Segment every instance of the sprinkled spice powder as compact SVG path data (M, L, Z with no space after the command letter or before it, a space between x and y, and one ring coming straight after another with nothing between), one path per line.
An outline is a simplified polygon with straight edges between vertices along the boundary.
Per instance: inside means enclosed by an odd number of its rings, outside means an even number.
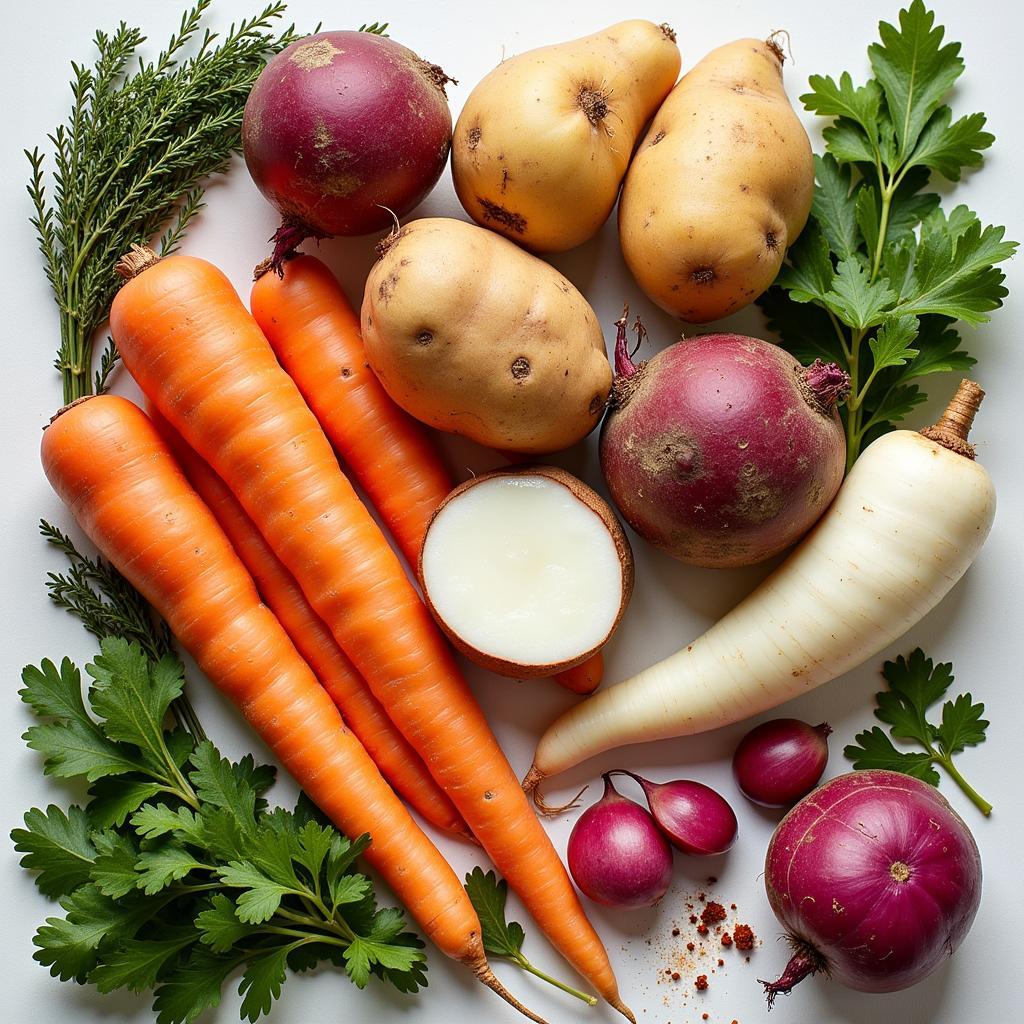
M727 912L721 903L715 902L709 902L704 908L700 916L702 923L706 926L725 920L727 916Z
M733 939L737 949L744 951L749 951L754 948L755 940L755 936L753 931L749 925L743 924L737 924L733 930Z

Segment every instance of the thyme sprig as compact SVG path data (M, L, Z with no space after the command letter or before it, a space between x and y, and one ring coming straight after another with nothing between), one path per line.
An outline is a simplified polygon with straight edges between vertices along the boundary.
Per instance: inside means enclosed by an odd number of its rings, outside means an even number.
M38 148L25 152L32 166L28 189L35 210L32 220L60 314L60 346L55 365L62 376L64 403L105 388L118 359L110 342L97 375L92 372L93 337L106 318L118 285L113 263L133 243L150 243L159 233L162 252L173 251L202 205L204 182L210 175L223 171L240 144L240 129L245 100L268 57L297 38L291 27L276 35L272 30L286 4L273 1L256 16L234 24L223 37L200 24L212 0L196 0L157 59L131 67L145 39L140 30L122 22L113 33L96 31L97 58L92 66L72 62L72 107L68 119L49 136L53 169L52 185L46 182L44 153Z

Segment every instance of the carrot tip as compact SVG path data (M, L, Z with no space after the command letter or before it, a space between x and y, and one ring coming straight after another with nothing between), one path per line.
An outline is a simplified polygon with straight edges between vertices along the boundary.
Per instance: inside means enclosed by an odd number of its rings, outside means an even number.
M628 1006L622 1002L617 995L615 999L608 1000L609 1005L620 1013L633 1024L637 1024L635 1016Z
M493 973L489 965L485 962L474 967L475 977L526 1017L537 1024L549 1024L546 1020L527 1008L514 997L502 984Z

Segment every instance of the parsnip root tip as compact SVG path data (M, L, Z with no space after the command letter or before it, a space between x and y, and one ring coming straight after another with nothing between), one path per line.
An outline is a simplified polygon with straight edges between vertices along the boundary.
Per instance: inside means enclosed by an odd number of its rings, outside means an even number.
M580 798L589 787L585 784L568 803L561 805L547 804L536 785L531 791L534 803L538 813L545 817L555 817L566 813L578 807Z
M488 964L485 962L472 965L475 975L479 981L489 988L526 1017L537 1024L549 1024L546 1020L524 1006L508 991L496 977Z

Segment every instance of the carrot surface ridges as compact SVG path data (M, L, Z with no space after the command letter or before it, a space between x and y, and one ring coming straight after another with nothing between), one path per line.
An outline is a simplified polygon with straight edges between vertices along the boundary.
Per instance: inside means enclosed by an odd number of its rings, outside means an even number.
M155 428L140 409L123 398L100 395L66 411L43 433L42 456L46 477L98 549L154 607L206 675L236 705L279 760L329 818L347 835L372 834L367 857L439 949L477 970L484 962L478 919L457 877L389 788L269 609L261 602L253 582L207 507L191 488Z
M606 952L584 912L566 872L458 670L452 654L389 545L341 471L329 441L225 276L208 262L178 254L148 267L122 287L111 308L111 329L127 368L167 419L228 484L341 645L549 939L602 996L625 1013Z
M455 807L431 777L421 759L403 737L324 624L312 610L293 577L278 559L224 482L183 440L155 409L149 415L189 481L211 511L253 578L258 590L342 714L346 722L389 783L423 818L443 830L472 840L471 834Z
M253 284L250 301L252 313L285 370L292 377L336 451L369 498L397 542L409 566L415 567L430 517L455 484L426 431L391 400L367 364L358 317L329 268L312 256L300 255L282 265L282 278L272 271L261 274Z

